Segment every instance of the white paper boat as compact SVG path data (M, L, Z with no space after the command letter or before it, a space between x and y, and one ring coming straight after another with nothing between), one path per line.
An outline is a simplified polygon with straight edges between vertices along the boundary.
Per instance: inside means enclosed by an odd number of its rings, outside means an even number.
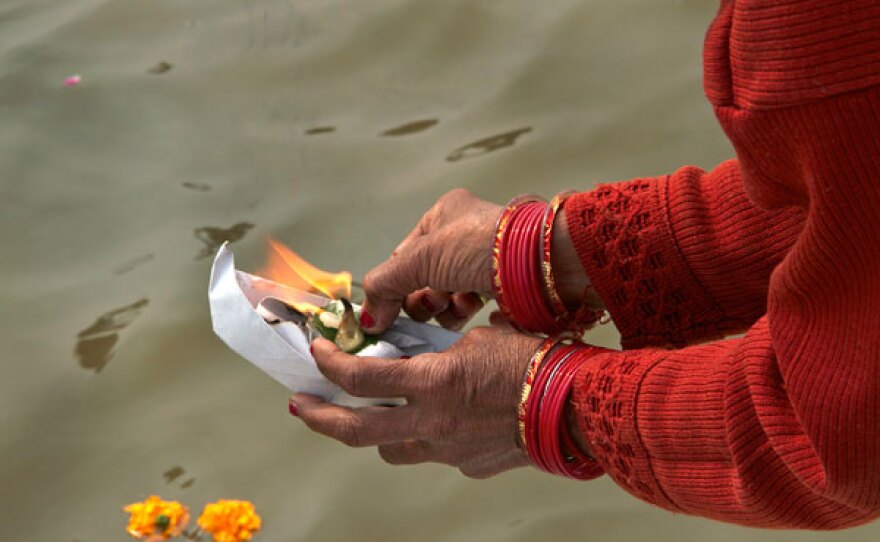
M226 242L218 251L212 267L209 290L209 300L214 332L234 351L293 392L301 392L316 395L334 403L355 406L367 404L386 404L395 400L354 398L326 379L319 371L310 353L308 340L300 328L289 322L268 324L255 308L268 296L288 302L305 302L321 307L330 302L329 298L302 291L253 275L235 269L233 255ZM357 355L380 357L399 357L402 353L409 356L445 350L459 338L460 334L432 325L420 323L401 317L380 339L379 344L365 348Z

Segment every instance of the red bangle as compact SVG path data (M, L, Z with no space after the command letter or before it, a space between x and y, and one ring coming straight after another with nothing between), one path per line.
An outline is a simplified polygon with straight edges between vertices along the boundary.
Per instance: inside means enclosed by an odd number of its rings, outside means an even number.
M511 271L506 264L506 262L502 263L502 257L517 250L511 244L511 232L510 223L515 211L523 205L540 200L536 195L517 196L508 203L500 215L496 224L492 256L492 265L493 271L492 282L493 292L500 311L507 321L515 328L523 331L511 309L512 304L510 299L514 294L514 289L518 289L516 283L511 281L510 275Z
M602 474L603 470L599 464L580 450L571 435L564 416L566 406L575 375L583 360L578 354L584 350L581 343L559 345L547 340L538 351L542 359L537 362L529 393L523 395L524 400L523 433L526 453L536 467L547 472L580 480L592 479ZM551 351L556 344L560 347Z
M531 450L535 465L542 470L553 473L558 473L553 467L552 448L548 443L552 442L552 435L554 426L548 425L547 415L552 399L547 393L550 384L557 375L560 368L573 354L576 349L569 344L566 349L561 348L554 352L551 360L544 366L545 370L540 373L540 386L535 386L539 391L534 397L529 418L531 431L534 435L533 444Z
M544 295L543 280L538 256L540 252L543 216L547 205L531 198L518 198L506 206L498 220L493 253L493 288L501 312L514 327L522 331L555 335L564 330L557 326L553 311Z
M572 191L564 191L555 195L548 204L544 218L540 249L542 277L547 296L553 308L558 327L576 337L580 337L586 330L602 319L602 313L590 309L586 301L574 311L570 312L563 302L556 285L552 265L552 240L555 221L558 213L563 207L568 197L575 193Z
M541 406L548 381L548 377L553 373L552 368L548 371L548 365L552 365L556 362L551 361L567 356L572 347L569 345L554 343L554 347L558 344L559 348L539 366L533 385L531 394L525 406L525 433L528 437L526 451L536 465L544 464L542 457L541 434L539 430L541 426L539 418Z
M520 398L517 408L518 431L519 443L525 451L528 441L525 431L526 406L532 390L536 374L547 353L556 345L557 339L549 338L544 340L531 359L526 368L521 387Z
M567 310L556 287L552 269L551 244L555 219L569 193L558 194L548 205L534 196L520 196L508 203L498 218L492 251L493 291L500 310L505 319L517 330L554 336L563 334L577 336L601 318L600 314L590 310L585 304L573 313Z
M536 333L544 332L550 335L557 335L561 330L552 325L555 321L551 308L544 297L540 267L536 257L540 249L541 224L546 205L539 203L534 203L526 205L516 217L516 227L521 228L520 243L515 252L507 253L512 259L508 265L510 267L516 266L520 280L513 289L518 294L519 304L513 307L517 320L521 322L526 330Z
M563 412L559 405L560 400L564 400L564 396L559 392L560 388L566 388L565 383L570 383L569 374L573 352L567 352L564 356L559 358L552 370L538 406L539 410L538 421L539 442L541 449L540 455L543 469L556 475L564 475L563 463L564 459L560 451L559 438L560 421L557 417ZM554 382L562 384L562 385L550 386Z

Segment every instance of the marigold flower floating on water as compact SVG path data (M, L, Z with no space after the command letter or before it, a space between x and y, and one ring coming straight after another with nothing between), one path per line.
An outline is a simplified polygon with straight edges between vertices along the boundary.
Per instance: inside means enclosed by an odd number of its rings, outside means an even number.
M242 542L252 539L253 533L261 529L261 518L256 513L253 504L247 501L229 500L220 500L214 503L207 504L198 520L199 527L204 531L212 534L214 542Z
M182 531L189 519L189 511L187 507L176 501L165 501L154 495L150 495L145 501L131 504L124 507L124 511L130 513L127 531L131 536L137 539L143 539L151 542L168 539L179 535Z

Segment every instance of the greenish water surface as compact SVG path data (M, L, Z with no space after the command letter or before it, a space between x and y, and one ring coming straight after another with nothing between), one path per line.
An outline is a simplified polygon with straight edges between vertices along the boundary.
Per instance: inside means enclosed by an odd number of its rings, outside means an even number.
M606 479L579 484L524 469L480 483L440 466L395 468L383 464L373 450L352 450L310 433L286 413L286 391L230 352L212 333L205 300L210 258L219 241L231 237L241 265L253 270L264 261L264 236L277 237L323 268L352 270L359 277L384 257L439 195L459 185L500 203L523 191L549 195L566 188L590 189L596 182L667 173L686 163L710 167L732 154L701 93L701 39L718 3L712 0L448 1L409 0L0 0L0 388L0 522L4 541L97 542L125 540L123 505L154 493L188 503L197 514L204 503L222 497L252 500L266 527L256 540L412 541L858 541L879 539L880 524L840 533L776 532L753 530L668 513L638 502ZM614 331L608 326L588 336L598 344L616 346ZM83 78L77 87L62 86L75 73Z

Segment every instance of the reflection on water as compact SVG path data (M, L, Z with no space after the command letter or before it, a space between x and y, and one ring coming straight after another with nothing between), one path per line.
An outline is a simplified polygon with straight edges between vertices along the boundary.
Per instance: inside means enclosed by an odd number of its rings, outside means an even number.
M186 472L184 468L180 466L174 466L167 470L163 473L166 483L170 484L183 476ZM179 487L183 489L189 488L194 484L196 480L194 477L190 477L181 483Z
M149 73L160 75L166 73L172 69L173 65L166 61L162 60L148 70Z
M482 155L507 147L514 145L519 137L524 134L532 131L532 127L525 127L488 137L468 144L455 150L447 156L447 160L453 162Z
M305 132L306 135L316 135L330 133L334 132L337 128L334 126L321 126L308 129Z
M174 466L163 473L163 476L168 484L174 481L185 473L185 470L180 466Z
M109 335L91 338L81 338L76 344L74 353L83 368L100 372L112 357L113 348L118 340L118 335L114 333Z
M192 190L201 192L205 192L211 190L211 186L207 184L202 183L188 182L183 182L182 185L185 188Z
M114 274L121 275L131 271L136 268L154 259L154 254L150 253L138 256L127 261L122 264L114 270Z
M194 230L195 236L205 245L197 255L195 259L203 259L213 256L222 244L227 241L232 242L240 240L255 225L248 222L242 222L225 229L214 227L202 227Z
M148 303L148 299L144 298L133 303L106 313L98 317L94 323L78 334L79 339L74 350L75 355L83 368L100 372L105 365L112 359L114 347L118 341L118 332L128 326Z
M410 122L387 130L379 134L382 136L400 136L418 133L434 126L439 122L439 119L425 119Z

